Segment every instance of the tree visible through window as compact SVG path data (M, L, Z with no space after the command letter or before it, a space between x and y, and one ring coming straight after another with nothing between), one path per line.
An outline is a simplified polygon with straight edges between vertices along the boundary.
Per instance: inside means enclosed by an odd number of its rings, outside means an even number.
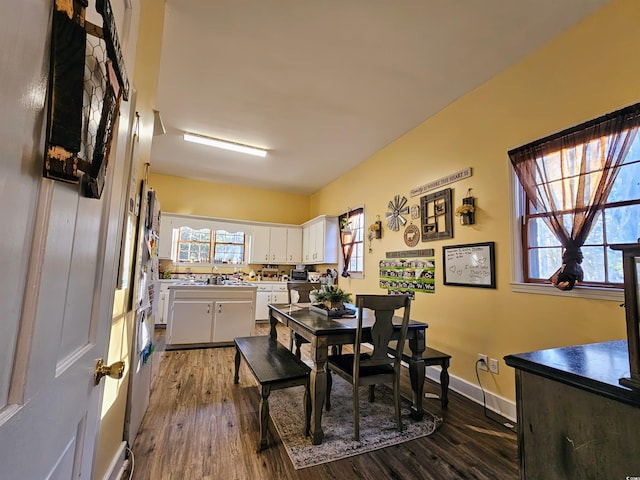
M349 276L353 274L363 275L364 265L364 211L362 207L351 211L344 214L339 217L340 227L340 236L343 260L342 276Z
M241 232L230 233L223 230L216 230L215 234L214 257L214 263L222 263L241 264L245 262L245 234Z
M180 227L178 241L178 262L185 263L209 263L210 259L211 243L211 229L193 229L189 227Z
M640 103L509 152L513 164L524 191L522 221L523 281L543 283L550 279L559 288L569 290L577 282L595 286L620 286L623 282L622 253L608 248L612 244L637 242L640 235L640 137L637 132L640 121Z

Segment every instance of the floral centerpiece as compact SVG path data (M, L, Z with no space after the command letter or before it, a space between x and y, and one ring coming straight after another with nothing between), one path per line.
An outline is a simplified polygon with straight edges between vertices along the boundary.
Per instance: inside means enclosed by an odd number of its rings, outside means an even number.
M351 303L351 294L346 292L336 285L324 285L318 290L314 290L310 292L310 296L315 305L312 305L313 309L318 310L323 310L328 316L340 316L346 314L351 314L355 311L345 308L344 303Z

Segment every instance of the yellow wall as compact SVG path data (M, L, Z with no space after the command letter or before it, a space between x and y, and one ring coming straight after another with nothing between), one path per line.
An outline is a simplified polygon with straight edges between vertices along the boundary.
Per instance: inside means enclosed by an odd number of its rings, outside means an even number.
M419 202L419 197L409 197L410 189L470 166L474 169L472 177L450 185L454 190L454 206L459 205L469 187L477 200L477 224L465 227L454 225L454 239L419 244L418 248L434 248L437 268L436 294L417 293L411 316L429 322L428 343L453 355L451 373L475 385L474 368L477 352L500 359L499 375L483 374L483 384L489 391L514 400L514 372L501 361L506 354L559 346L617 339L625 337L624 314L618 302L517 293L511 292L511 255L509 210L511 170L506 151L520 145L625 106L640 101L640 66L634 57L640 49L640 32L636 24L640 14L640 1L618 0L435 115L320 191L308 197L151 174L150 185L157 190L164 211L179 213L270 222L301 223L320 214L337 215L351 206L365 204L366 226L385 214L388 201L396 194L408 196L411 205ZM494 240L496 247L497 288L493 290L442 285L441 246ZM373 253L365 256L366 278L341 280L342 286L352 293L384 292L378 286L378 263L387 251L406 250L401 233L385 229L382 240L373 240Z
M473 168L473 177L448 185L454 189L454 206L459 206L469 187L478 201L477 224L470 226L454 225L454 239L422 243L416 248L434 248L437 268L436 294L417 293L411 316L429 322L428 343L453 355L451 373L476 384L474 368L477 352L501 359L499 375L484 374L483 386L501 396L514 400L514 372L501 361L506 354L559 346L625 338L624 313L619 302L516 293L510 289L511 269L509 197L510 168L507 155L508 150L565 128L640 101L640 64L635 60L640 49L640 30L636 27L640 14L640 2L633 0L616 1L515 65L463 97L312 196L312 214L342 212L346 205L365 204L366 225L372 224L377 214L384 218L387 202L396 194L408 196L411 205L419 202L419 197L409 197L411 189L469 166ZM496 241L497 289L493 290L442 285L442 245ZM373 241L374 254L365 258L366 279L341 280L341 285L351 292L378 292L377 264L387 251L406 250L401 233L385 229L383 239Z
M149 181L150 186L155 189L160 201L162 211L174 213L275 223L295 224L299 225L310 219L310 201L309 196L284 192L193 180L165 175L153 174L153 164Z
M308 195L297 194L218 183L207 182L172 176L150 173L149 184L157 193L163 212L210 217L235 219L251 221L299 225L310 219L310 199ZM170 261L161 261L160 270L174 273L186 273L187 267L173 266ZM188 269L195 274L210 273L211 268L194 266ZM261 265L249 265L243 269L247 275L252 269L256 272L260 269ZM219 267L218 273L232 273L235 269L231 267ZM292 266L278 266L279 270L288 273Z

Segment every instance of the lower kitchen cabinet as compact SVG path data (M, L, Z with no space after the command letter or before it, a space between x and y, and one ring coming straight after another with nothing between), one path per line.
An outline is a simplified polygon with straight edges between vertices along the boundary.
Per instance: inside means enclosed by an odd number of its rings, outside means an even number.
M216 343L225 342L233 342L234 337L243 336L248 336L252 330L252 322L246 319L253 319L254 311L254 307L252 302L246 301L219 301L214 304L214 314L212 338L212 342ZM247 333L238 333L242 329L246 329Z
M268 304L287 303L288 301L288 295L287 284L284 282L261 282L257 284L257 288L255 318L256 322L263 322L268 320L269 314Z
M231 345L235 337L252 335L253 331L256 301L256 286L170 286L169 291L169 316L167 324L166 345L168 349L203 346Z
M160 280L160 285L158 298L159 300L158 304L158 308L154 317L154 323L157 325L165 325L167 324L169 308L169 292L168 288L171 283L175 283L175 280Z
M173 318L167 336L167 343L174 344L189 344L211 342L211 336L213 319L212 312L212 304L208 301L174 301L172 308L172 312Z

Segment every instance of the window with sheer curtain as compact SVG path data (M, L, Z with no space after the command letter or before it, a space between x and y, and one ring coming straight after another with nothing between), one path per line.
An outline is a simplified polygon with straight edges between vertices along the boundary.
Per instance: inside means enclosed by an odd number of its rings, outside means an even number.
M552 283L561 290L570 290L577 284L596 286L621 287L623 280L621 252L608 248L611 244L636 242L640 237L640 137L637 133L640 122L640 104L636 104L511 151L509 155L520 184L523 201L519 202L520 208L522 251L522 281L533 283Z

